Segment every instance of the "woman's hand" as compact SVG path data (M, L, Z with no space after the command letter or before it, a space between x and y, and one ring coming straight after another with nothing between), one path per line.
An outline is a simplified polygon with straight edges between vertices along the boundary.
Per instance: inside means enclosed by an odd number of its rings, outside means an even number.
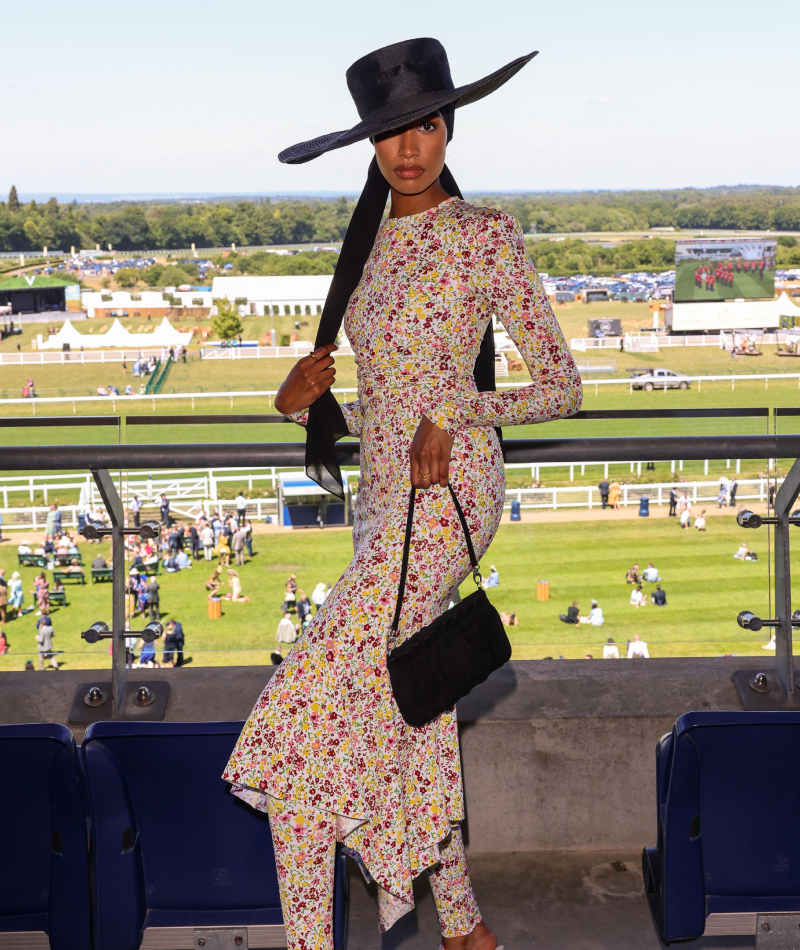
M331 343L321 347L311 354L300 359L291 370L281 386L275 399L275 407L278 412L285 414L297 412L308 408L320 395L331 387L335 381L334 359L331 353L338 348L337 344Z
M411 486L424 489L438 483L443 487L447 486L449 478L449 465L453 439L447 432L435 425L428 417L423 415L415 434L410 450L411 470Z

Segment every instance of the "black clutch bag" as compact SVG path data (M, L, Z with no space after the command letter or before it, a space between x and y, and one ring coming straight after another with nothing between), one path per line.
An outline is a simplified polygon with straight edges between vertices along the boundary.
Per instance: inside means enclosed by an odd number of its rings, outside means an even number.
M474 579L478 589L414 634L389 653L387 663L393 694L404 720L411 726L421 727L454 707L457 702L511 658L512 650L501 619L481 586L481 578L466 519L453 489L448 485L464 532ZM391 630L397 634L406 581L416 490L411 488L397 604Z

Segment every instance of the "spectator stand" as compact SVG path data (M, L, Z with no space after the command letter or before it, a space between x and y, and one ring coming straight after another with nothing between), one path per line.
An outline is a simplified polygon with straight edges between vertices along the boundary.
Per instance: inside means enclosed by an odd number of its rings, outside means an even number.
M238 800L220 777L244 722L176 723L105 722L89 726L81 750L91 808L94 917L94 946L110 950L210 947L221 950L286 946L268 818ZM337 851L334 910L334 947L343 950L346 938L348 901L344 854ZM164 821L164 793L170 788L180 797L180 821Z
M88 853L85 817L79 785L79 767L75 743L70 729L58 724L34 724L30 725L0 725L0 800L3 804L5 819L0 825L0 946L29 950L87 950L91 945Z
M657 845L643 849L642 861L645 889L658 936L663 943L729 935L755 936L755 947L788 950L797 946L800 923L800 837L797 833L797 788L800 783L800 711L764 712L692 712L679 717L672 732L664 736L656 747ZM758 763L780 762L780 780L766 781Z

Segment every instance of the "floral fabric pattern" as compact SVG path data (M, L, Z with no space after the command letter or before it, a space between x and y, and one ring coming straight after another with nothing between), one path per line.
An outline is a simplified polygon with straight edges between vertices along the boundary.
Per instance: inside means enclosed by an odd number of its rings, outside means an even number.
M338 815L337 834L359 857L379 887L382 930L413 906L412 878L441 862L441 850L464 811L455 710L419 729L406 725L394 702L386 665L386 652L446 610L453 589L471 573L464 535L447 490L437 486L418 492L405 597L397 640L389 639L396 601L409 495L409 448L423 414L454 436L449 475L468 522L478 558L483 557L499 526L505 494L504 466L494 426L546 421L574 413L581 405L580 378L536 272L528 261L519 224L510 216L452 198L423 213L385 221L345 315L345 328L357 362L359 399L343 407L352 434L361 436L361 467L353 533L354 558L268 684L247 721L224 774L234 793L261 810L268 810L270 797ZM498 393L478 393L471 372L492 312L500 318L532 373L530 385ZM292 417L303 425L305 412Z

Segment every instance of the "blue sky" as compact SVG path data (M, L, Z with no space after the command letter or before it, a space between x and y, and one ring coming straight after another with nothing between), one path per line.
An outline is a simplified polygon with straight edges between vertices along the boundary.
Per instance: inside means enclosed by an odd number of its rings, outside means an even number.
M778 0L768 5L732 0L675 0L668 4L628 0L558 0L401 0L236 0L127 0L22 3L0 0L3 35L0 193L15 183L20 193L256 193L360 190L370 155L368 142L337 151L302 166L280 166L276 152L294 142L351 126L358 120L343 77L348 65L371 49L414 36L435 36L446 45L456 85L480 78L516 57L537 48L541 54L495 95L458 111L448 162L463 190L613 189L751 183L798 185L800 129L792 93L796 80L792 39L797 0Z

